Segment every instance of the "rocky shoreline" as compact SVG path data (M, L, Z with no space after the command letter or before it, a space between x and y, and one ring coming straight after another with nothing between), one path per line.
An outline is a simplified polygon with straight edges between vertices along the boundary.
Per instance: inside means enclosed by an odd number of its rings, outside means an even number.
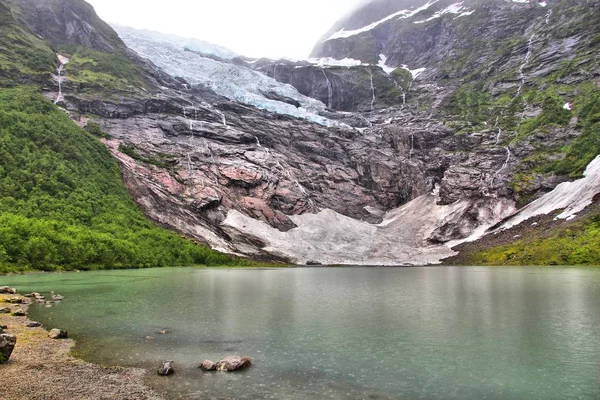
M69 355L75 343L72 339L51 339L47 330L43 327L37 327L25 316L17 316L13 315L18 308L26 313L30 301L22 296L10 294L0 294L1 307L10 309L10 313L0 313L0 326L6 326L3 332L17 336L17 343L8 362L0 364L0 399L40 400L93 399L161 400L163 398L144 384L145 370L134 368L104 367L83 361ZM12 298L23 299L23 304L8 304L7 300Z

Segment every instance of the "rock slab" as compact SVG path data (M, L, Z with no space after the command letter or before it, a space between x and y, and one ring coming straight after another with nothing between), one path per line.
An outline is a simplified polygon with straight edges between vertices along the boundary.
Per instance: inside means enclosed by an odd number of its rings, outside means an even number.
M17 337L12 334L0 334L0 363L8 361L13 351L17 341Z
M62 330L58 329L52 329L49 333L48 337L52 339L64 339L68 338L68 334L67 331Z
M229 372L238 370L246 368L251 366L252 361L249 357L229 356L231 357L226 357L217 363L216 370Z

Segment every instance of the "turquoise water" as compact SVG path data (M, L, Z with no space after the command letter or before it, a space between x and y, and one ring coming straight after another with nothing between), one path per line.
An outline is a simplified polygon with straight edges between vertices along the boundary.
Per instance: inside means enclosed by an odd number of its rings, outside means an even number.
M268 270L236 270L162 269L0 277L0 283L18 287L22 291L58 292L67 298L53 308L33 307L30 315L47 326L67 329L77 340L76 352L84 359L110 365L140 366L154 370L161 360L174 360L177 372L171 379L149 375L148 383L172 398L197 399L492 399L600 399L600 269L484 268L311 268ZM217 360L226 355L251 356L256 362L252 368L239 374L203 373L195 367L203 359ZM168 335L156 334L159 329L169 329Z

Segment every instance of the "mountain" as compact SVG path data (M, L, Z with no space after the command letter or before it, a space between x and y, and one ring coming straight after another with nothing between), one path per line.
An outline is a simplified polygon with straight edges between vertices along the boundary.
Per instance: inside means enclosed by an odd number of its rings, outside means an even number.
M34 85L77 124L97 134L119 164L123 180L136 203L151 220L221 251L256 258L315 264L435 264L461 250L464 259L502 263L514 258L514 246L551 248L556 258L521 258L522 263L570 262L552 241L567 229L582 242L594 236L599 170L596 158L600 152L599 12L596 2L557 0L545 3L514 1L369 1L341 20L322 38L310 60L259 60L215 54L206 44L186 45L189 40L117 27L119 34L101 21L84 1L50 0L33 4L27 0L1 0L4 36L0 40L0 84L4 86ZM592 262L593 257L581 256L576 263Z

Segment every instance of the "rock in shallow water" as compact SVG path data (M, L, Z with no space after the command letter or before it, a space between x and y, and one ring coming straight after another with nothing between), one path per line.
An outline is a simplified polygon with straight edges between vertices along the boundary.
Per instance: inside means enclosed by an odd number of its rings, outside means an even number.
M11 312L11 310L9 308L3 307L1 308L0 309L0 314L7 314Z
M4 286L0 287L0 294L16 294L16 289L7 286Z
M173 375L175 371L173 367L173 363L172 361L169 361L162 363L156 373L160 376L168 376Z
M64 339L68 338L68 334L67 331L62 330L58 329L53 329L49 332L48 336L49 338L54 339Z
M217 364L210 360L205 360L200 364L199 368L205 371L215 371L217 367Z
M20 317L25 316L26 314L23 310L19 309L15 310L12 314L13 316Z
M0 363L8 361L13 351L17 341L17 337L12 334L0 334Z
M31 321L26 324L26 327L33 328L37 327L41 327L43 325L39 322L35 321Z
M224 371L229 372L239 370L244 368L251 367L252 361L249 357L229 356L231 357L226 357L217 363L216 368L219 371Z

